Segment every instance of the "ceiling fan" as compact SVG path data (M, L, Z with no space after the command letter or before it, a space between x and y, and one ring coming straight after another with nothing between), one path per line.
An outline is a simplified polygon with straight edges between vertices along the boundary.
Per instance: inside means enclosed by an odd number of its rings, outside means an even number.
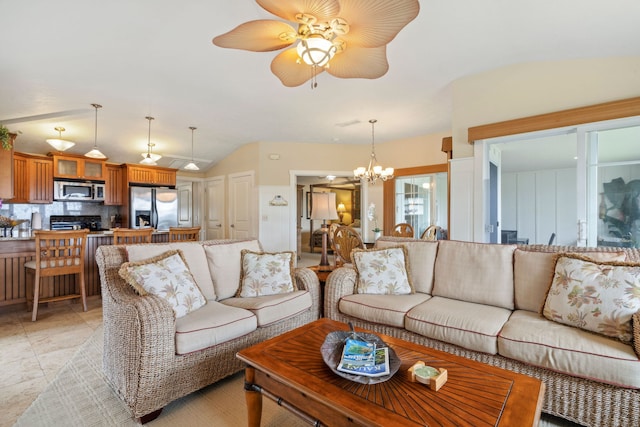
M419 14L419 0L255 0L263 9L297 26L296 28L286 22L271 20L257 20L244 23L232 30L213 39L213 43L220 47L262 52L274 51L293 46L277 55L271 63L271 70L286 87L299 86L311 79L315 88L315 77L325 70L337 78L363 78L374 79L383 76L389 68L386 56L386 45L410 22Z

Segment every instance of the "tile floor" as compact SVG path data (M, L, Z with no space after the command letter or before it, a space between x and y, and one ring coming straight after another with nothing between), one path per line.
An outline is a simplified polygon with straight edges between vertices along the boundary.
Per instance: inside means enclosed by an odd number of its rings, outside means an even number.
M41 305L38 311L38 318L36 322L31 322L31 313L26 311L25 305L0 307L0 401L4 402L0 417L0 427L11 426L56 375L59 370L75 353L77 349L102 323L102 312L101 299L97 297L88 297L88 312L83 312L81 303L66 301Z

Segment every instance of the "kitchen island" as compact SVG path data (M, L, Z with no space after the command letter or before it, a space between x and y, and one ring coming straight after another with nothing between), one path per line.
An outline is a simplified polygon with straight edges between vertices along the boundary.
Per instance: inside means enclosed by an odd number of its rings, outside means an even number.
M31 277L28 284L24 266L25 262L35 259L35 237L2 237L0 241L0 307L26 302L27 286L32 287ZM96 249L100 246L113 244L113 237L112 232L92 232L88 236L84 262L85 266L85 283L87 296L95 296L101 293L99 274L95 258ZM43 278L41 288L42 296L48 297L76 293L76 275L69 275ZM168 242L168 231L155 231L151 240L155 243Z

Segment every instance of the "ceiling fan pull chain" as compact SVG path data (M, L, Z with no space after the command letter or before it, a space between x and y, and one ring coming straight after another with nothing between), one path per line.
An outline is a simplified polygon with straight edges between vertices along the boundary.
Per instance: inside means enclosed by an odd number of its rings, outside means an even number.
M313 65L312 67L312 71L311 88L312 90L317 87L317 80L316 65Z

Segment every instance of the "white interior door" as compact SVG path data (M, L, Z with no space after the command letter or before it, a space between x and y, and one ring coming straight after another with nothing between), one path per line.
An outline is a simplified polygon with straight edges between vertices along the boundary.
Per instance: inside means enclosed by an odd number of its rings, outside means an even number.
M191 182L178 184L176 187L178 191L178 226L185 227L189 227L193 225L193 200L192 196L193 190L193 186Z
M206 239L220 239L224 238L224 228L225 220L224 216L225 208L225 196L224 192L225 182L225 177L218 177L205 181L205 190L206 208L205 217Z
M229 236L233 239L239 239L255 237L252 218L256 218L253 214L253 201L254 172L246 172L244 173L234 174L229 176Z

